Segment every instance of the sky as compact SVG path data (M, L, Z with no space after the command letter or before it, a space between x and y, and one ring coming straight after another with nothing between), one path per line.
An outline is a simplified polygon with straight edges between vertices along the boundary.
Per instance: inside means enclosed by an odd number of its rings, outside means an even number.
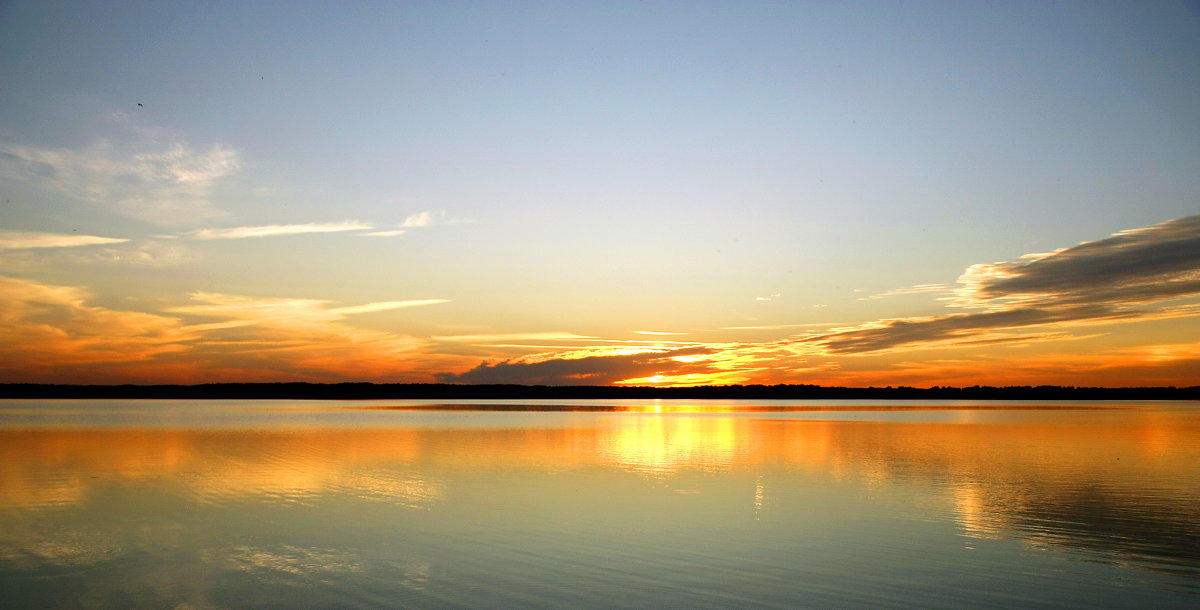
M1200 385L1200 6L1193 2L71 2L0 2L0 382L159 383L314 381L674 385L747 383L844 385Z

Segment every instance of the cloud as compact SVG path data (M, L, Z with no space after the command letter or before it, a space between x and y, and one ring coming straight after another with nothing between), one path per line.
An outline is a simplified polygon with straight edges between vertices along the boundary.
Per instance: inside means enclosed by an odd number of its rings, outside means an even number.
M138 243L112 247L101 248L86 254L77 254L66 258L71 262L90 264L103 264L129 267L160 268L176 266L195 259L195 255L185 247L172 242L156 240L148 240Z
M176 241L156 238L137 242L121 239L95 244L85 248L77 247L45 247L30 249L0 247L0 265L9 270L25 269L33 272L50 268L61 268L65 265L98 265L141 268L163 268L181 265L197 258L196 254ZM53 243L54 239L46 242Z
M954 345L977 345L984 342L995 344L1034 341L1035 337L1019 332L1003 333L999 331L1057 324L1113 322L1147 317L1133 312L1122 312L1103 306L1081 306L1067 309L1027 307L1005 311L883 320L845 329L839 329L801 339L798 343L818 345L824 353L845 355L916 346L923 347Z
M444 299L378 302L355 306L333 307L329 301L315 299L263 298L197 291L190 295L195 304L169 308L167 312L215 319L219 321L187 327L204 335L197 345L223 366L231 369L266 371L307 379L372 379L409 373L418 365L436 365L450 358L418 353L428 345L427 341L414 337L350 326L342 321L349 315L449 302Z
M71 365L105 363L126 363L147 361L159 356L188 349L182 343L188 335L176 318L146 313L113 310L86 304L92 295L83 288L47 285L9 277L0 277L0 376L12 381L19 370L45 374Z
M568 341L595 340L596 337L577 335L572 332L552 332L506 333L436 336L432 338L439 341L454 342L479 343L489 343L515 341Z
M935 346L1037 341L1024 331L1032 328L1126 322L1200 315L1200 306L1168 302L1200 296L1200 216L1190 216L1147 227L1119 232L1108 238L1046 253L1026 255L1015 261L973 265L959 278L959 288L950 306L979 311L914 318L885 319L857 326L803 336L796 342L828 354L851 354Z
M338 223L314 223L279 225L248 226L219 229L203 229L188 233L184 235L197 239L209 240L214 239L237 239L280 236L315 233L341 232L371 229L371 225L355 221L347 221Z
M829 322L827 323L786 324L768 325L734 326L721 327L717 330L777 330L803 328L829 327L832 326L844 326L848 324L844 322ZM825 307L823 306L813 306L816 307Z
M239 156L233 149L216 145L205 152L195 152L184 142L154 145L153 149L135 152L119 151L107 142L101 141L82 149L50 149L7 144L0 145L0 175L10 179L31 182L48 191L105 208L116 213L164 226L178 225L224 215L210 200L211 190L223 179L240 170Z
M405 308L438 304L447 303L451 301L447 299L420 299L418 300L392 301L368 303L363 305L343 307L332 309L333 312L343 315L348 315L384 311Z
M909 287L890 290L880 293L858 298L858 300L876 300L894 296L913 294L944 292L951 290L951 286L944 284L922 284Z
M436 224L444 217L444 214L439 212L425 211L413 214L407 217L401 226L407 228L427 227Z
M443 383L559 385L606 385L633 378L646 378L655 376L680 375L709 372L709 367L701 362L676 360L680 357L710 353L711 349L703 347L692 347L674 350L648 351L633 354L572 358L559 355L546 359L533 361L518 359L494 363L484 362L464 373L437 373L434 378Z
M467 221L463 219L448 219L444 211L423 211L408 215L404 221L395 228L369 232L360 235L371 237L393 237L407 234L409 229L415 229L441 225L447 225L460 224Z
M54 248L73 247L104 244L126 243L129 239L104 237L75 233L65 234L31 231L8 231L0 230L0 250L11 249Z
M1072 304L1104 302L1115 305L1148 303L1200 293L1200 214L1147 227L1122 231L1102 240L1084 243L1049 253L1025 255L1016 261L973 265L959 279L960 289L954 305L961 307L1004 307L1008 301Z
M443 303L443 299L387 301L340 307L329 301L313 299L261 298L202 292L192 293L192 304L170 308L161 313L120 311L88 304L92 293L80 287L46 285L28 280L0 277L0 380L11 382L32 381L87 383L151 382L272 381L290 380L333 381L351 379L425 380L432 371L463 363L461 357L422 353L429 342L415 337L351 326L344 319L357 314ZM185 317L208 318L189 325Z
M194 315L223 317L233 320L250 320L260 324L285 319L289 324L302 325L340 320L349 315L445 303L448 299L430 299L376 302L355 306L329 307L330 301L314 299L276 298L263 298L207 292L193 292L190 297L201 304L169 308L168 312Z
M437 373L434 378L447 383L500 383L566 385L602 385L609 384L666 385L727 384L747 382L757 373L777 368L796 369L796 356L784 348L751 344L713 343L705 344L693 343L684 347L664 347L660 345L587 346L579 349L526 355L498 362L486 361L463 373ZM784 367L780 358L786 358L790 364Z

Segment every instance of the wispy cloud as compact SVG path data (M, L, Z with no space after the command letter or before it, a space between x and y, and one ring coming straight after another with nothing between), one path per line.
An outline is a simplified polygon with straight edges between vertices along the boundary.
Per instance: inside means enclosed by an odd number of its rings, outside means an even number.
M405 235L412 229L417 229L440 225L446 225L459 224L466 221L459 219L449 219L444 211L424 211L408 215L403 222L391 229L386 229L362 234L363 236L376 237L389 237Z
M349 315L375 312L430 305L441 304L451 302L449 299L420 299L418 300L390 301L369 303L362 305L336 308L329 310L341 315Z
M116 213L165 226L177 225L218 217L224 214L210 199L211 191L221 180L234 174L240 169L239 155L231 148L216 145L205 152L195 152L184 142L154 143L137 150L119 150L107 141L101 141L82 149L51 149L0 143L0 174L8 179L35 183L44 190L105 208Z
M292 376L319 379L355 378L368 379L399 375L417 366L436 365L449 359L429 354L416 355L429 343L422 339L381 331L353 327L342 321L349 315L448 302L442 299L377 302L354 306L335 306L332 302L318 299L264 298L196 291L190 295L195 304L169 308L169 313L218 319L217 322L194 326L192 330L203 329L203 340L196 342L200 348L220 355L217 360L227 367L244 370L265 369Z
M429 379L431 372L462 363L462 358L420 352L430 344L425 339L351 326L345 318L357 314L444 303L443 299L388 301L345 306L318 299L259 298L215 293L193 292L192 303L153 313L115 310L90 304L91 292L79 287L50 285L0 276L0 381L70 381L83 383L236 381L259 380Z
M427 227L436 224L439 219L445 215L428 211L418 212L407 217L401 226L405 228Z
M346 221L338 223L313 223L278 225L270 225L248 226L214 229L203 229L188 233L183 235L197 239L238 239L320 233L354 231L372 229L371 225L356 221Z
M736 326L720 327L719 330L776 330L795 329L802 328L807 329L823 327L841 326L845 326L847 322L832 322L830 323L783 324L767 325L756 325Z
M1147 227L1119 232L1108 238L1047 253L1026 255L1015 261L973 265L959 278L959 288L950 306L978 311L925 317L886 319L800 338L797 342L831 354L852 354L914 348L931 345L971 345L980 342L1025 342L1033 340L1025 331L1037 327L1056 326L1060 327L1147 320L1200 315L1200 307L1169 302L1200 296L1200 216L1190 216Z
M207 292L194 292L189 296L200 304L173 307L167 312L222 317L238 320L270 321L283 319L298 324L339 320L348 315L382 311L402 308L447 303L448 299L430 299L376 302L353 306L331 307L332 301L313 299L281 298L262 298Z
M196 259L196 254L177 242L153 239L132 243L128 243L110 247L99 248L87 253L78 252L67 258L70 262L88 264L100 264L129 267L154 268L162 268L180 265Z
M93 365L99 363L141 363L162 355L188 349L183 343L188 336L176 318L146 313L114 310L87 304L92 293L77 287L47 285L27 280L0 277L0 374L9 381L27 380L60 371L73 365Z
M570 341L595 340L597 337L579 335L574 333L550 331L552 332L504 333L456 335L446 335L431 337L438 341L474 343L479 344L518 341Z
M575 349L530 354L499 361L486 361L463 373L441 373L434 376L441 381L451 383L504 383L582 385L627 384L670 385L744 383L756 374L779 365L779 358L790 358L794 369L796 359L794 354L778 347L749 344L715 343L676 344L668 347L655 343L643 345L593 345Z
M896 296L914 294L931 293L948 292L953 289L950 285L944 284L920 284L909 287L894 289L860 298L857 300L876 300Z
M129 239L104 237L75 233L66 234L32 231L10 231L0 230L0 250L9 249L56 248L122 243Z
M659 375L678 375L708 372L708 367L703 363L680 361L676 357L707 353L708 349L695 347L672 350L650 351L621 355L591 356L574 358L558 357L537 361L525 361L518 359L500 362L483 362L474 368L462 373L439 373L435 375L437 380L446 383L529 384L560 385L606 385L633 378L644 378Z
M639 330L637 331L633 331L634 334L646 335L661 336L684 335L689 333L679 332L653 331L643 331Z

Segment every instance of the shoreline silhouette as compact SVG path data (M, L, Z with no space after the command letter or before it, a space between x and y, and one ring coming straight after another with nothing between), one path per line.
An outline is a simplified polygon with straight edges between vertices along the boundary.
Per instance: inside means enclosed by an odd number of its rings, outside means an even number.
M59 398L88 399L279 399L302 400L433 399L624 399L709 400L764 399L819 400L853 399L932 400L1200 400L1200 386L1173 387L983 386L956 387L938 386L923 388L903 386L851 387L793 384L656 387L648 386L623 386L402 383L328 383L281 382L277 383L214 383L190 385L103 385L18 383L0 384L0 398L52 399Z

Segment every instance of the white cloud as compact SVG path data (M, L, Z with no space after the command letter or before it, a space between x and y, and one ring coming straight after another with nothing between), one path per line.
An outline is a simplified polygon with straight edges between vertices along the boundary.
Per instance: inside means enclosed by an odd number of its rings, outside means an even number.
M361 234L365 236L378 237L392 237L406 234L408 229L431 227L432 226L461 224L468 221L461 219L449 219L444 211L424 211L411 214L399 225L393 225L397 228L383 230Z
M86 246L90 245L123 243L130 240L121 238L112 238L75 233L65 234L31 231L8 231L0 230L0 250L7 249L54 248Z
M439 220L442 214L438 214L428 211L424 211L408 216L401 226L406 228L425 227L433 225Z
M447 303L451 301L448 299L421 299L417 300L391 301L369 303L362 305L337 308L330 310L339 314L348 315L363 313L367 313L413 307Z
M171 267L194 260L197 256L188 249L176 243L152 240L131 244L102 248L90 253L73 256L69 260L84 263L97 263L132 267L155 268Z
M490 343L500 341L531 340L550 341L566 341L595 340L597 337L585 336L567 332L533 332L531 333L508 333L438 336L432 337L433 340L455 342Z
M352 231L372 229L371 225L355 221L347 221L339 223L314 223L278 225L245 226L220 229L204 229L185 234L196 239L236 239L318 233Z
M237 152L229 147L215 146L205 152L194 152L183 142L155 145L153 150L136 152L120 151L104 140L82 149L49 149L16 145L0 145L0 176L34 183L48 191L102 207L119 214L165 226L179 225L225 215L210 199L211 190L221 180L237 172L241 168Z
M894 296L913 294L947 292L953 290L948 284L920 284L909 287L894 289L860 298L857 300L876 300Z

